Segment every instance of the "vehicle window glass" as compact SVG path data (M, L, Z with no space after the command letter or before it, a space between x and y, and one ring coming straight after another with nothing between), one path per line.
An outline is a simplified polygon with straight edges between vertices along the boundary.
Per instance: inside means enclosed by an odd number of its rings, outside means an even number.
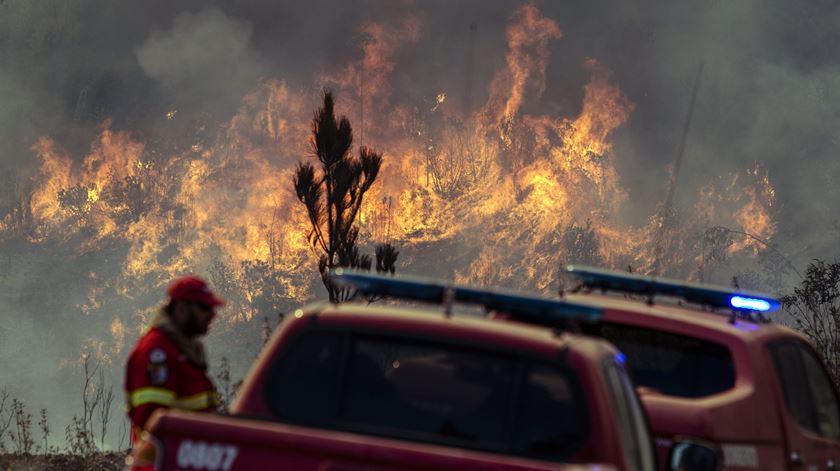
M838 400L830 379L827 374L822 364L818 359L816 355L803 345L800 345L804 365L813 397L818 433L823 436L836 439L840 437L840 411L838 411Z
M797 424L808 430L818 433L816 414L809 389L808 380L802 361L802 356L797 345L791 342L771 344L771 350L778 378L781 385L787 410Z
M635 470L644 471L654 469L655 457L654 459L652 444L639 400L632 385L623 369L612 361L605 365L605 375L620 428L624 450L629 462L633 464Z
M355 342L347 375L346 392L343 398L340 419L347 423L388 434L414 434L433 441L455 441L470 442L479 447L498 448L506 442L511 413L515 366L512 360L490 354L456 350L441 347L373 339L360 339Z
M587 431L585 402L578 386L560 369L537 366L523 369L523 360L498 353L442 344L418 342L414 343L376 338L358 338L354 343L347 373L338 426L347 430L494 452L560 460L578 451L583 445Z
M304 334L293 342L290 348L281 354L276 365L272 370L266 386L267 397L271 407L281 420L291 423L304 424L318 424L333 419L337 406L336 392L338 388L338 372L341 366L343 336L335 333L316 332Z
M588 431L587 416L585 410L581 405L568 373L556 367L548 365L534 365L527 373L521 395L516 431L514 435L514 449L522 454L550 459L562 459L585 443Z
M657 391L666 395L693 398L703 397L723 392L734 387L735 375L733 360L729 349L722 345L695 338L652 329L645 329L626 325L604 324L591 327L589 333L603 337L618 347L626 356L626 366L637 384Z

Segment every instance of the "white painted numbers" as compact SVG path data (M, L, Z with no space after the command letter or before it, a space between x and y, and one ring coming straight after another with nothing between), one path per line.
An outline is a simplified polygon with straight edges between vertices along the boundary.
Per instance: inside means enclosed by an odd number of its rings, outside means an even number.
M230 445L215 444L210 444L200 441L184 440L179 446L177 452L177 467L185 469L203 470L214 471L229 471L234 463L239 451L238 447Z

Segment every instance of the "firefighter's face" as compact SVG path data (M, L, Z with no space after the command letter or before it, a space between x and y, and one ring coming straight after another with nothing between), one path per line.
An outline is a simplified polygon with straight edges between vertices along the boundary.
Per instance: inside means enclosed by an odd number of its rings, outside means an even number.
M209 327L215 315L214 307L196 303L191 306L193 306L193 315L192 317L195 323L195 328L199 336L200 335L205 335L209 331Z
M210 324L215 316L215 311L213 307L198 303L191 302L187 303L178 303L175 310L175 315L173 320L185 336L192 337L208 334Z

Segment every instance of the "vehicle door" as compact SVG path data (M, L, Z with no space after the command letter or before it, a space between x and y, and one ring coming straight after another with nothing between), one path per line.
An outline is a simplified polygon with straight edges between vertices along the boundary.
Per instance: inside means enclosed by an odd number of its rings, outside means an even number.
M632 466L632 471L653 471L656 467L656 460L654 452L653 442L650 436L642 407L631 381L630 381L624 368L614 361L607 361L604 366L604 373L609 389L615 412L619 419L623 450L629 466Z
M769 348L775 368L775 374L781 393L784 410L781 414L786 436L788 465L790 470L837 470L837 462L840 458L840 403L837 392L821 361L809 344L796 339L771 342Z

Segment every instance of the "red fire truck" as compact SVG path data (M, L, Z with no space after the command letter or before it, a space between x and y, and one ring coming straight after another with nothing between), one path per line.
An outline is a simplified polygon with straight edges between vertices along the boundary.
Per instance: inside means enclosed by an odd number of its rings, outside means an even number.
M578 285L563 299L603 309L602 320L596 324L581 324L582 332L608 339L626 355L626 364L637 385L650 422L660 456L666 455L674 438L695 439L713 443L722 450L726 470L833 470L840 459L840 402L838 394L817 353L802 335L786 327L769 322L770 312L778 308L779 302L765 295L710 286L582 267L571 266L566 270L578 280Z
M654 447L636 391L625 373L622 356L614 347L599 339L541 327L452 314L453 303L468 303L516 314L520 319L552 323L559 326L597 323L602 310L569 302L450 286L435 281L343 273L334 279L367 294L385 295L441 304L444 308L424 309L346 303L341 305L320 304L294 312L276 332L248 374L228 416L162 410L151 419L148 432L134 453L136 467L156 462L156 470L235 470L280 469L334 471L437 470L467 471L606 470L651 471L656 468ZM675 469L714 470L719 456L716 450L688 441L674 443Z

